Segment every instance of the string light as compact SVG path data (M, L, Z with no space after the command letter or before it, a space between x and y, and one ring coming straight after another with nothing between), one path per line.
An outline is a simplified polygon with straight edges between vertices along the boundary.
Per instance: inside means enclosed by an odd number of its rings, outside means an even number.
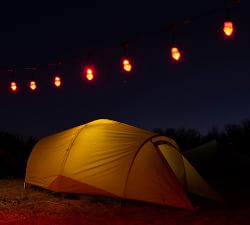
M92 81L93 80L95 76L94 75L94 68L89 66L86 66L84 69L84 74L85 78L89 81Z
M172 47L171 50L171 55L172 59L176 60L174 61L179 61L181 57L181 54L178 48L176 47Z
M55 76L54 79L54 84L56 87L60 87L62 83L61 78L59 76Z
M38 88L37 87L36 81L32 80L31 82L30 80L30 85L29 86L32 91L34 91Z
M226 8L226 14L223 28L224 36L227 38L233 37L232 36L234 32L234 25L232 19L231 20L230 8Z
M13 92L17 92L18 90L18 88L16 82L12 81L10 84L10 88Z
M223 26L223 30L224 36L228 38L232 37L235 32L235 27L230 15L229 10L237 5L241 1L234 1L235 5L228 5L226 9L226 15ZM129 73L133 71L135 66L134 62L131 59L130 55L128 55L128 44L127 42L122 46L118 47L123 47L124 53L123 51L121 62L120 60L122 71ZM94 65L93 62L92 57L89 53L87 60L85 62L87 66L82 70L81 75L88 81L93 81L95 78L96 72L94 67L88 65ZM34 74L38 67L22 67L24 68L19 68L7 69L8 72L11 72L13 77L11 78L12 82L10 82L9 87L12 92L17 92L19 88L14 80L15 80L14 73L19 70L26 70L30 71ZM174 39L174 40L171 44L170 55L171 53L171 58L175 62L179 62L183 58L182 53L178 47L178 42L177 45ZM61 61L60 63L48 64L46 65L57 68L53 72L54 75L53 80L53 85L57 88L62 86L62 80L60 74L62 73L57 69L61 65ZM183 26L189 24L198 19L202 17L207 16L207 14L195 16L190 19L179 22L180 23L171 24L166 30L170 32L174 30ZM37 90L37 84L35 80L29 81L29 88L33 91ZM139 41L137 37L134 37L135 41ZM132 38L129 43L134 41ZM31 79L35 79L32 75ZM212 15L215 12L211 12ZM223 10L225 10L225 6L224 8ZM213 10L216 11L218 10Z
M132 71L132 66L131 61L128 56L128 44L126 41L123 45L123 56L121 62L122 60L122 66L123 72L124 70L127 74L128 73Z
M178 47L177 46L176 36L177 28L178 28L177 26L173 26L171 34L171 46L172 46L170 50L170 54L173 61L178 62L181 58L181 53Z
M124 58L122 61L123 70L126 72L131 72L132 70L132 66L130 60L128 58Z
M224 24L223 31L226 37L232 37L234 30L233 22L231 21L225 21Z

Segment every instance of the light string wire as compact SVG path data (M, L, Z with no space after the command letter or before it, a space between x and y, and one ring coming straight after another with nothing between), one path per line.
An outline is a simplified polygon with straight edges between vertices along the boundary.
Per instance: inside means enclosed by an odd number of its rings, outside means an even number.
M121 44L116 46L100 48L93 50L87 52L86 57L85 64L91 63L93 67L94 62L93 57L99 54L97 53L102 53L106 52L117 51L123 52L126 47L126 53L124 53L124 58L128 54L127 51L129 45L133 43L134 44L140 42L149 38L153 38L157 36L167 34L165 33L170 33L171 35L175 34L175 31L185 26L187 26L200 20L200 19L214 15L217 13L224 12L224 18L228 17L228 15L232 9L238 7L240 4L240 0L235 0L222 7L206 11L199 14L171 24L164 28L158 31L145 33L137 36L132 37L128 39ZM58 60L52 63L24 66L10 66L0 67L0 73L6 73L11 74L11 81L17 78L18 71L31 71L33 76L34 77L38 77L33 75L41 70L45 69L49 69L53 70L53 74L59 75L59 71L61 72L62 66L68 64L72 65L74 60L70 59L66 59L62 60ZM80 68L80 73L82 70Z

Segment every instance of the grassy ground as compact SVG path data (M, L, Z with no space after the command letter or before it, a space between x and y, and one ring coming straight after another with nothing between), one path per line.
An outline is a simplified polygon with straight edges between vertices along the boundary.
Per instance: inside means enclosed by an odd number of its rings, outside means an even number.
M160 224L169 225L250 225L250 205L242 193L234 197L230 204L218 205L213 203L207 202L196 201L196 205L199 209L192 211L183 210L141 203L127 203L126 206L117 201L111 201L106 199L102 199L82 197L74 198L64 197L51 193L37 189L33 189L23 190L23 180L17 180L10 179L6 180L0 180L0 225L46 225L59 224L64 225L69 224L82 225L80 224L89 225L99 224L102 225L145 224L160 225ZM242 201L238 198L244 197Z

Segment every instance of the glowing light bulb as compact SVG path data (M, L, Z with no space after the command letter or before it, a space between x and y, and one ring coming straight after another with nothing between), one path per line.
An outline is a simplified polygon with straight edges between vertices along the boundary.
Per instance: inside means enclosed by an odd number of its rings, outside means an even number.
M37 89L37 85L35 81L30 81L30 85L29 86L32 91L35 91Z
M86 67L85 70L85 74L84 74L86 79L89 81L92 81L94 78L94 69L89 67Z
M176 61L179 61L181 57L181 54L178 48L176 47L172 47L171 50L171 54L172 58Z
M11 82L10 87L13 92L16 92L18 89L16 82Z
M229 21L228 21L224 22L224 24L223 31L226 37L231 37L234 31L234 29L233 22Z
M62 79L58 76L55 76L54 80L54 84L56 87L60 87L62 83L61 80Z
M127 59L123 59L123 63L122 61L124 71L129 72L131 72L132 68L132 66L129 60Z

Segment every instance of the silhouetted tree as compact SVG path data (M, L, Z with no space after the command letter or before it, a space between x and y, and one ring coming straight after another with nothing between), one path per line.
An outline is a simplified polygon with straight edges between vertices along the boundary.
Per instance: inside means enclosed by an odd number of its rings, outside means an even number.
M0 132L0 158L1 156L0 163L0 175L1 177L6 176L19 177L23 177L25 173L26 165L28 157L36 141L34 138L30 138L28 141L24 141L22 137L15 134L11 134L6 132Z
M217 127L212 127L203 138L203 142L202 140L203 143L209 142L214 140L218 140L219 139L221 135Z
M168 128L164 130L160 128L156 128L158 129L154 129L154 132L164 135L171 138L177 142L177 143L180 147L182 151L185 151L198 146L201 144L202 137L199 131L198 131L194 129L190 129L180 128L176 129L172 128Z

